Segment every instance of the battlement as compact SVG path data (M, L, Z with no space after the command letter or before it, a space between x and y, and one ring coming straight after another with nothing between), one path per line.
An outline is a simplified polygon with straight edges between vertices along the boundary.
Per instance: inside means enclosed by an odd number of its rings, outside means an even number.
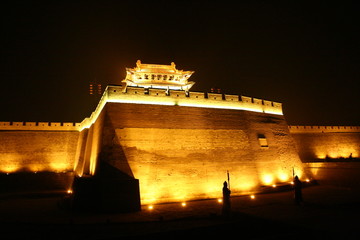
M79 131L81 123L63 122L0 122L0 131L3 130L11 130L42 131Z
M268 113L273 114L282 115L282 105L281 103L249 97L238 95L233 95L213 93L193 92L189 92L173 90L157 89L148 89L133 87L122 88L119 86L107 86L107 97L109 102L139 103L144 104L149 104L172 105L209 108L243 110Z
M345 132L360 132L360 126L289 126L289 129L290 133L326 133Z
M90 117L83 120L81 124L80 130L90 127L91 124L95 122L102 109L107 102L121 103L142 104L164 105L207 108L227 109L260 112L271 114L282 115L282 103L265 100L244 96L212 93L196 92L191 92L175 90L150 88L149 89L138 87L125 87L113 85L108 85L97 107Z

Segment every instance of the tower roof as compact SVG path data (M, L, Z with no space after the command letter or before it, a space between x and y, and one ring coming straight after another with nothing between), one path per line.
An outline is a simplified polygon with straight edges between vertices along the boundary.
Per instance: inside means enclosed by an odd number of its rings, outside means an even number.
M126 68L127 75L123 82L125 82L127 86L133 86L147 88L158 88L176 90L183 90L187 91L196 83L188 80L188 79L195 71L185 71L176 69L175 63L173 61L170 65L150 64L143 64L139 59L136 63L136 67L132 68Z

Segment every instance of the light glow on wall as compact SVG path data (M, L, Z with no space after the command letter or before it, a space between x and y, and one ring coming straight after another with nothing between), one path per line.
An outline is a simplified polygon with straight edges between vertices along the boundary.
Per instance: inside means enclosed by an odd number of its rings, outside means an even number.
M21 159L21 155L20 155L16 153L12 154L6 153L8 154L0 154L1 163L0 164L0 172L7 173L12 173L17 171L24 167L19 164L22 164L18 161L14 161L14 159Z
M320 159L326 159L327 157L336 159L337 158L350 158L350 156L353 158L359 158L358 151L357 151L355 146L339 146L338 144L338 148L335 149L327 148L327 146L322 147L322 149L321 150L319 146L317 150L316 149L315 155Z
M13 173L19 170L20 168L20 166L14 165L8 164L10 165L1 166L0 171L4 173Z
M12 173L21 171L26 172L39 172L43 171L54 172L63 172L72 171L72 162L64 160L65 159L59 159L58 158L56 162L51 162L46 158L41 161L35 162L37 161L26 161L29 163L20 165L23 161L18 161L24 158L24 156L17 154L7 154L8 160L2 162L0 166L0 172L8 173Z
M279 170L277 174L277 176L280 182L285 182L289 180L290 176L289 174L282 170Z
M262 177L262 182L266 185L270 185L274 182L274 178L272 174L264 174Z
M64 162L56 161L58 162L51 162L49 168L50 166L51 171L57 172L70 171L72 170L72 165L68 163Z

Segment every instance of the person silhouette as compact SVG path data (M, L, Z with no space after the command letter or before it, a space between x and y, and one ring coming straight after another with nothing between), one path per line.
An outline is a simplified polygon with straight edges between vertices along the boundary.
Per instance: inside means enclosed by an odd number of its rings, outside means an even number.
M297 205L298 205L303 202L302 193L302 183L299 179L298 176L295 176L294 179L294 198Z
M227 182L225 181L224 180L222 191L223 197L222 214L228 216L230 214L231 210L231 205L230 196L231 192L228 188L227 186Z

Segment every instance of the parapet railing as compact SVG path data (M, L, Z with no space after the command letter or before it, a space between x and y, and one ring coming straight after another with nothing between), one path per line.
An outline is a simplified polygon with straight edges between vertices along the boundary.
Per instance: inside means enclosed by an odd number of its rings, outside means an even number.
M289 126L289 131L292 133L322 133L341 132L360 132L360 126Z

